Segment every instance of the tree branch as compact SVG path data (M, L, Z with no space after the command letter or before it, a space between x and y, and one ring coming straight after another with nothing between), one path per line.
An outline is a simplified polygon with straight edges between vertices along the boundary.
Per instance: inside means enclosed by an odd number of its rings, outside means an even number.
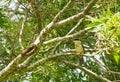
M59 22L55 23L54 27L60 27L70 23L74 21L74 20L78 20L82 18L89 13L89 12L98 0L91 0L91 1L82 12L68 18Z
M86 54L82 54L82 55L79 53L68 51L67 52L54 54L54 55L46 57L47 58L43 58L32 64L26 68L25 68L22 70L20 71L29 71L35 69L35 67L37 67L47 62L47 61L56 60L61 57L66 56L72 56L70 55L79 56L84 56L91 57L95 55Z
M66 19L56 23L53 22L55 21L53 21L46 26L40 33L34 42L34 43L29 46L24 50L23 50L21 54L20 54L13 60L9 63L7 67L6 67L2 70L0 72L0 81L2 81L6 78L13 72L15 72L16 69L17 71L18 64L22 62L20 61L24 61L26 58L27 57L31 55L32 54L36 51L37 47L38 44L42 44L43 37L46 36L47 33L55 27L59 27L65 25L74 21L74 20L78 20L84 17L84 15L86 15L95 4L98 0L92 0L84 10L82 13L77 13L79 14L70 17ZM74 53L70 54L69 52L68 54L66 53L62 54L56 55L55 56L42 59L34 64L28 67L27 69L36 68L33 66L38 66L39 64L44 63L49 60L55 59L57 57L71 55ZM67 36L53 39L49 41L44 42L44 44L48 44L53 42L56 41L61 41L66 39L71 38L80 34L85 31L81 31L72 35ZM86 28L85 30L89 29L90 28ZM55 19L56 21L57 16ZM28 56L26 56L27 54ZM64 12L64 9L63 10Z
M83 12L79 13L76 15L70 17L66 19L56 23L53 22L55 21L53 21L46 26L40 33L36 39L34 43L36 45L40 43L41 42L42 44L42 36L43 38L46 34L47 33L51 30L56 27L60 27L72 22L75 20L77 20L83 18L87 13L88 15L88 13L90 10L95 4L98 0L92 0L84 10Z
M0 81L3 81L6 77L7 79L7 76L13 72L14 72L14 71L16 68L22 57L21 53L20 55L19 55L6 66L8 67L6 67L2 70L0 72Z
M27 19L27 10L25 13L25 16L22 23L21 28L19 35L19 43L22 50L24 50L24 48L22 44L22 36L23 32Z
M81 24L84 19L83 17L82 19L80 19L76 25L65 35L69 35ZM57 48L62 42L62 41L58 43L53 50L53 54Z
M44 45L46 45L54 42L61 41L68 39L74 38L75 36L79 35L92 28L95 28L93 27L90 27L86 28L84 30L80 30L79 32L69 35L63 37L59 37L52 39L48 41L43 42Z
M73 1L74 0L69 0L69 1L63 9L59 12L58 13L54 18L52 21L54 22L58 21L57 20L60 16L69 6Z
M75 54L77 53L73 52L73 53L70 52L66 53L61 53L55 54L51 56L45 57L47 58L42 58L42 59L38 61L33 64L30 65L32 66L27 67L26 70L30 70L29 71L35 68L36 67L37 67L42 64L46 62L51 60L55 60L60 57L64 56L77 55L80 53Z
M14 45L14 41L12 41L12 36L11 38L10 33L5 30L0 28L0 32L2 32L7 38L9 42L11 48L12 54L15 58L16 55Z
M113 82L108 79L98 75L90 70L84 67L81 67L81 66L67 61L63 61L64 63L75 68L78 68L94 76L97 78L98 78L103 81L106 82Z

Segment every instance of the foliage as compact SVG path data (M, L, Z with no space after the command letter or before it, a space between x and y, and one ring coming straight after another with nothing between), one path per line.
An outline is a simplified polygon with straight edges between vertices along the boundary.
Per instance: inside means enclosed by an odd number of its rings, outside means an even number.
M120 12L118 8L119 6L119 0L71 0L71 3L69 4L70 0L16 0L18 1L10 0L2 0L0 3L1 4L0 9L0 67L0 75L1 79L3 79L7 82L22 82L26 81L33 82L73 82L95 82L106 81L105 79L112 81L120 80L120 25L119 20L120 22ZM75 38L79 38L83 45L85 50L84 61L85 62L84 66L78 64L78 53L72 50L74 49L74 45L73 41ZM88 10L86 12L85 9L91 1L99 1L93 5L89 6ZM37 41L38 36L40 41L35 45L31 46ZM77 27L77 23L81 20L82 22ZM71 64L64 63L68 60ZM70 33L69 33L74 27L75 29ZM3 70L9 68L7 72ZM24 51L28 49L28 53ZM65 9L66 3L68 5ZM84 14L80 16L81 12ZM62 24L60 23L65 22ZM83 69L86 68L87 70Z

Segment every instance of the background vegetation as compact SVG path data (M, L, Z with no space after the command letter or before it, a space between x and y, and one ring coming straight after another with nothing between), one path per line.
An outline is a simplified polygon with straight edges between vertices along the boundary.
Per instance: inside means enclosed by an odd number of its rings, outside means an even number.
M120 7L120 0L0 0L0 71L0 82L26 82L24 81L31 82L120 82ZM78 65L78 56L81 53L76 53L74 49L74 45L73 41L75 38L79 38L84 46L85 51L84 58L85 66Z

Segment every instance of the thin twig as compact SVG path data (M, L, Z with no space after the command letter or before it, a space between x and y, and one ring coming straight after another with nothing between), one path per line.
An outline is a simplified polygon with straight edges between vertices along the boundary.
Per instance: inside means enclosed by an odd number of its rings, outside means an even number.
M11 38L10 33L3 29L0 29L0 33L1 32L6 36L9 41L11 48L12 54L15 58L16 55L14 46L14 42L12 40L12 36Z
M82 19L80 19L76 25L65 35L70 35L82 22L84 19L83 17ZM62 44L62 41L58 43L53 50L53 54L54 53L58 46Z
M96 59L98 58L92 57L95 62L105 71L108 71L109 69L105 64L100 62L100 60Z
M113 82L111 81L110 80L99 75L84 67L81 67L81 66L67 61L63 61L64 63L68 65L73 67L78 68L94 76L97 78L98 78L103 81L106 82Z
M80 25L81 25L84 19L83 17L82 19L80 19L76 25L66 34L69 35Z
M19 43L22 50L24 50L24 48L22 42L22 36L25 25L25 24L27 20L27 13L26 11L25 16L22 23L21 29L19 35Z
M54 18L53 21L54 22L58 21L57 20L60 16L69 6L72 2L74 0L69 0L69 1L63 9L59 12L58 13Z
M44 46L45 45L55 42L60 41L64 41L64 40L73 38L78 35L79 35L84 32L92 28L95 28L93 27L90 27L86 28L84 30L80 30L79 32L66 36L63 37L59 37L52 39L48 41L43 42Z
M13 9L13 14L9 17L13 17L18 11L20 4L19 2L16 2L16 5L14 11Z
M117 74L115 75L120 75L120 72L110 71L105 71L108 73Z
M24 70L28 71L29 69L29 71L33 69L35 68L33 67L37 67L44 63L48 61L55 60L61 57L66 56L72 56L70 55L78 56L82 56L91 57L95 55L86 54L82 54L82 55L79 53L68 51L67 52L54 54L47 57L43 58L36 62L27 67L28 68ZM23 64L23 66L24 66L24 65Z
M56 60L56 59L64 56L77 55L81 53L71 52L67 52L69 53L61 53L55 54L51 56L45 57L47 58L42 58L42 59L34 63L29 66L28 66L26 70L31 70L35 68L33 67L37 67L42 64L48 61L52 60Z

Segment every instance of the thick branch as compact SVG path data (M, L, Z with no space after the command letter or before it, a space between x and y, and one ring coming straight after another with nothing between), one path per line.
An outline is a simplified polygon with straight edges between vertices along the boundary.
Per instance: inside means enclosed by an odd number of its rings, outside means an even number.
M59 22L55 23L54 27L60 27L70 23L74 21L75 20L81 19L82 18L89 13L89 12L98 0L92 0L83 11L84 12L79 13L76 15L70 17L66 19Z
M9 63L7 67L6 67L1 71L0 72L0 81L3 81L6 77L7 79L7 76L13 72L15 69L16 71L16 68L22 57L21 53L20 55L19 55L13 60Z
M87 6L84 10L83 13L85 14L89 13L89 12L94 5L95 5L98 0L92 0Z
M42 27L41 15L40 11L41 7L38 3L40 3L36 0L31 3L31 4L33 8L35 11L35 15L37 22L38 29L37 30L39 35L40 31L41 33Z
M2 70L0 72L0 81L3 81L6 77L7 79L8 75L11 75L11 73L15 72L17 69L19 63L21 63L21 61L27 59L25 58L29 56L29 55L33 54L33 52L37 49L36 45L32 44L29 46L20 54L13 60L6 66L8 67L6 67ZM27 54L28 56L26 56Z
M31 60L34 58L35 54L30 56L25 60L25 61L18 65L18 66L20 69L23 68L27 67ZM46 50L38 52L41 53L42 53L42 54L47 52L51 50L52 49L54 48L52 47ZM36 51L36 53L37 53L37 52Z

